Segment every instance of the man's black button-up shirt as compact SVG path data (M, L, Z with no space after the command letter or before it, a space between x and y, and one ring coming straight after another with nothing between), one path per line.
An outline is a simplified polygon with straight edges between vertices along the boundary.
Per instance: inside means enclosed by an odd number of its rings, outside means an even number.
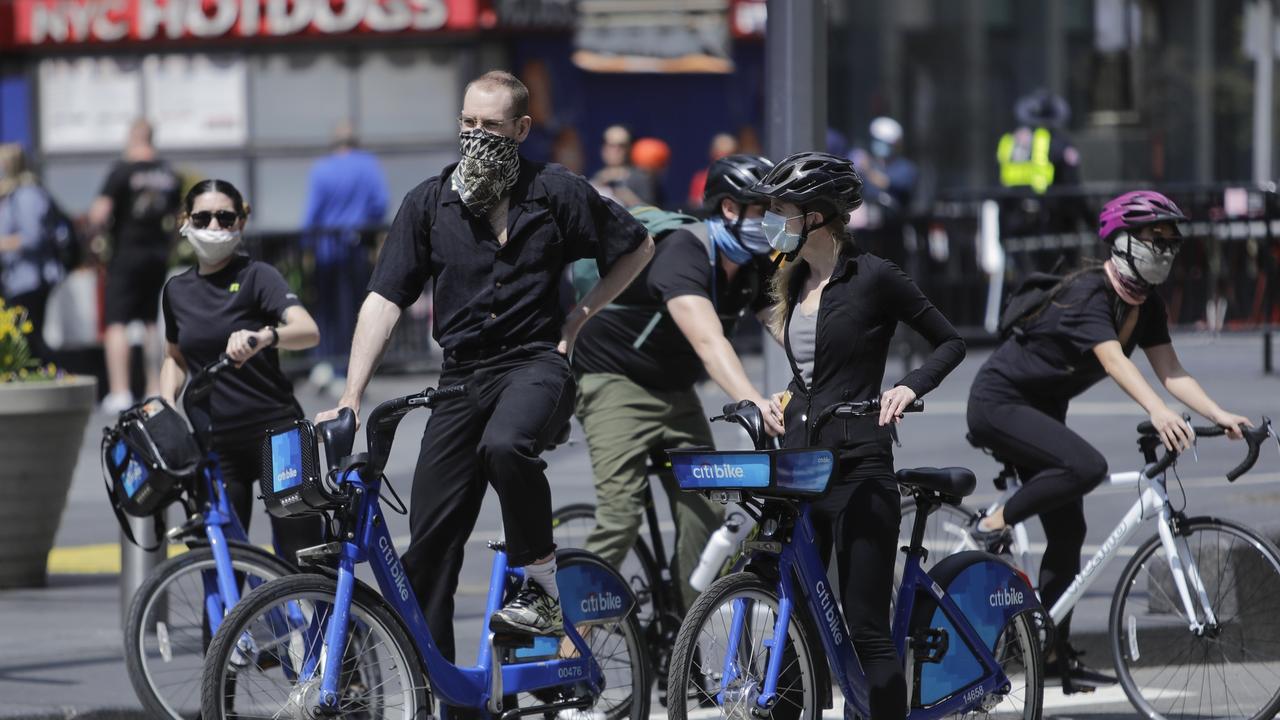
M637 248L647 236L644 227L619 205L600 196L585 179L558 165L534 163L522 158L519 178L511 193L507 217L507 243L501 246L487 219L473 215L450 185L452 166L408 192L397 214L377 262L369 288L404 309L421 295L428 277L434 284L434 336L447 354L482 356L531 342L558 342L564 318L559 291L561 275L566 265L581 258L596 258L603 275L616 260Z

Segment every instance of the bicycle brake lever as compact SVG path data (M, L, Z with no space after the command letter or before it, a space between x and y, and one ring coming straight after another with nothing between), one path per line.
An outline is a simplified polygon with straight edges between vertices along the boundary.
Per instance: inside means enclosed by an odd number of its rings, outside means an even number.
M897 423L891 422L889 425L891 437L896 447L901 448L902 444L900 440L897 428Z

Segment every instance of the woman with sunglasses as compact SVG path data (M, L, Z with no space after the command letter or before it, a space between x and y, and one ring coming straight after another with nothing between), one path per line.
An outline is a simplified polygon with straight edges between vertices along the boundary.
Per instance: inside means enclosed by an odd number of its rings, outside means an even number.
M1173 201L1155 191L1134 191L1109 200L1099 216L1099 236L1112 250L1104 264L1079 270L1065 277L1051 293L1049 302L1022 321L1023 332L1004 341L980 369L972 385L966 416L973 441L1015 465L1025 484L1005 505L979 520L970 530L975 540L993 552L1008 544L1010 527L1038 514L1048 540L1040 568L1040 597L1047 608L1061 596L1079 571L1086 526L1082 498L1107 477L1107 463L1099 451L1065 425L1068 403L1108 375L1149 414L1166 447L1183 451L1192 443L1192 432L1179 414L1168 407L1129 358L1136 347L1142 347L1157 378L1176 399L1225 429L1232 439L1240 439L1240 425L1251 425L1247 418L1222 410L1183 368L1171 344L1165 305L1154 289L1166 281L1182 240L1176 224L1187 220ZM1115 682L1114 678L1083 666L1068 642L1070 615L1057 627L1057 643L1049 658L1049 676L1062 679L1064 690Z
M192 424L217 455L229 498L244 528L249 529L255 484L262 473L262 440L266 431L304 417L287 378L280 369L278 349L305 350L319 342L318 326L274 267L238 252L249 209L238 190L227 181L208 179L197 184L186 194L181 235L192 245L198 265L170 279L163 288L162 301L167 353L161 371L161 396L174 404L190 370L205 367L225 353L236 363L236 369L220 376L208 397L193 406ZM271 518L277 551L292 562L298 549L322 542L323 527L317 518L285 519Z

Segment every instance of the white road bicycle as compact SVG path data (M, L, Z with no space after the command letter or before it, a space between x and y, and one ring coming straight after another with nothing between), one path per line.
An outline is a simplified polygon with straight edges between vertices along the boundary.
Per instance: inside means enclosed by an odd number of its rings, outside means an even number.
M1139 546L1121 574L1110 607L1108 642L1121 686L1135 708L1151 719L1220 718L1267 720L1280 712L1280 550L1262 535L1239 523L1207 516L1189 517L1170 501L1165 474L1178 458L1176 452L1157 457L1162 445L1150 422L1139 425L1139 446L1147 465L1140 471L1116 473L1109 477L1110 484L1135 486L1139 498L1049 611L1054 624L1063 620L1144 521L1155 520L1157 533ZM977 549L968 531L978 514L962 505L944 505L929 516L925 542L930 564L959 551ZM1225 476L1232 482L1253 467L1262 444L1269 436L1280 443L1268 417L1259 426L1246 432L1247 458ZM1031 547L1025 526L1014 525L1010 550L1013 562L1025 571L1031 568ZM1011 464L1006 465L995 481L1002 495L987 511L1001 507L1022 486ZM909 498L903 505L903 527L910 527L916 508ZM1194 427L1198 438L1225 435L1221 427Z

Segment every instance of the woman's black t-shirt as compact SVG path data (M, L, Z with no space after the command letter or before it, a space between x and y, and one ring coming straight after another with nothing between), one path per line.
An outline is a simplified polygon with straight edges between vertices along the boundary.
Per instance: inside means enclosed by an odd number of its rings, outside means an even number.
M1119 301L1103 271L1084 272L1070 282L1044 310L1026 326L1025 337L1007 339L985 363L975 378L971 391L971 398L983 400L1007 400L1021 398L1033 401L1065 402L1081 394L1107 375L1092 349L1105 342L1118 340L1118 331L1132 307ZM1147 348L1170 343L1166 308L1161 297L1153 291L1138 310L1139 315L1132 333L1122 346L1127 357L1136 347Z
M279 272L269 264L251 260L245 256L236 256L225 268L208 275L200 275L194 267L166 282L162 297L166 339L177 345L192 373L216 361L225 350L229 336L237 330L258 330L281 322L287 308L301 304ZM256 354L239 369L232 368L219 375L208 400L197 407L209 416L210 429L219 434L301 417L302 413L293 395L292 384L280 369L278 351L272 347ZM193 423L200 424L200 419L192 418Z

